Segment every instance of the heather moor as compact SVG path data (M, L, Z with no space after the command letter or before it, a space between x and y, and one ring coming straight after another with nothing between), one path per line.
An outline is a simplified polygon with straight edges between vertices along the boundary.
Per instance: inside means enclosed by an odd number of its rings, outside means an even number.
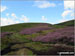
M1 54L4 55L58 55L58 52L74 52L74 20L72 20L70 21L64 22L62 23L53 25L45 23L25 23L13 25L1 27L1 35L0 33L1 37ZM63 27L61 27L61 24L62 24Z
M0 30L0 53L1 51L0 55L11 56L11 55L16 56L16 55L19 56L42 56L40 55L45 56L63 56L61 55L68 56L74 56L74 46L75 48L74 41L75 37L74 28L75 28L74 23L75 20L74 15L75 17L74 12L75 12L74 3L75 1L73 0L60 0L62 1L56 0L10 0L12 1L8 0L3 0L1 1L0 10L1 8L0 12L0 14L1 12L0 17L1 15L0 20L1 18L0 27L1 25Z

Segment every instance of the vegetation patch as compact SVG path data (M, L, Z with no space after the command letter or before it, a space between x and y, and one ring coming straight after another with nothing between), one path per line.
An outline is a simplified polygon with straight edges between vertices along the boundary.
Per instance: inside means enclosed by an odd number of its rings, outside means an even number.
M7 55L33 55L33 52L31 50L24 48L23 49L19 49L19 50L13 52L13 51L8 53Z
M41 50L45 51L49 49L50 48L52 48L48 45L44 45L40 42L33 42L29 43L26 43L25 46L32 48L38 51L42 51Z

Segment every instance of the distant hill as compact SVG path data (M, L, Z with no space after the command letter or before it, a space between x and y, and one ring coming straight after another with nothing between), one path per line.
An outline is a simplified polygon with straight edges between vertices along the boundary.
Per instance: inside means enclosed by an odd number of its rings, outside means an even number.
M68 26L74 26L74 20L69 20L71 21L62 22L64 23L54 24L57 25Z
M34 27L38 26L36 27L45 26L53 26L51 24L45 23L19 23L21 24L17 24L6 26L2 26L1 28L1 32L14 31L20 31L21 29Z
M69 20L71 21L68 21L60 23L53 25L53 26L57 28L61 28L70 26L74 26L74 20Z
M62 28L66 26L74 26L74 20L69 20L71 21L68 21L61 23L53 25L52 24L44 23L23 23L17 24L6 26L2 26L1 28L1 32L14 31L19 31L24 28L29 28L37 26L37 27L44 26L48 26L52 27L52 26L56 28Z

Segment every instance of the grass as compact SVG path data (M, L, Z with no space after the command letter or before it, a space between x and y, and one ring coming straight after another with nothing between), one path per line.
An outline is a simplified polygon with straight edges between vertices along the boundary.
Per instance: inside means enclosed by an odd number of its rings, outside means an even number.
M49 49L50 48L52 48L48 45L44 45L40 42L33 42L29 43L26 43L25 46L35 49L37 51L41 51L41 50L45 51Z
M14 43L18 43L27 42L31 42L33 41L29 40L18 33L13 34L10 38L9 36L3 37L1 39L1 49L3 49L9 45L9 44Z
M1 38L1 50L2 50L8 46L12 41L12 40L7 37L3 37L5 38Z
M67 21L62 23L56 24L57 25L68 26L74 26L74 20L69 20L71 21Z
M41 35L45 35L50 32L54 32L56 30L42 30L44 31L40 31L36 33L29 35L21 35L24 37L28 39L36 38L37 36Z
M53 27L58 28L63 28L67 26L62 25L53 25Z
M12 39L16 40L16 42L30 42L32 41L26 38L24 37L26 36L21 35L18 33L14 34L13 33Z
M74 20L69 20L71 21L65 21L67 22L60 23L53 25L53 27L58 28L63 28L69 26L74 26Z
M31 50L24 48L23 49L19 49L19 50L13 52L13 51L8 53L7 55L33 55L33 52Z
M40 35L39 33L33 33L35 34L27 35L23 35L25 38L30 39L34 38Z
M25 43L21 43L23 44L16 44L11 47L11 49L13 49L20 48L18 49L25 47Z

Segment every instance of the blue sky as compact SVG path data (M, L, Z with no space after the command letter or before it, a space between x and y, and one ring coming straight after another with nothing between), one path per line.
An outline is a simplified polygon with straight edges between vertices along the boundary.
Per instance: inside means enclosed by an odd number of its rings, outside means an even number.
M36 0L38 1L35 0L33 1L2 1L1 4L1 12L0 10L1 14L1 26L9 25L18 23L22 23L35 22L49 23L54 24L62 22L69 20L74 19L73 17L74 17L73 13L74 15L74 7L73 9L74 4L72 3L75 1L66 1L68 2L64 1L42 1ZM69 6L68 3L71 3Z

